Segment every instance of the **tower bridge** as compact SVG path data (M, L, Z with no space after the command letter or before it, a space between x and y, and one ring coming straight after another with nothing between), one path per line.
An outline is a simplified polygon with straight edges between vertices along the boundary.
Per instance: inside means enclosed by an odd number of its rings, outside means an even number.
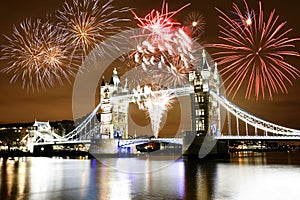
M182 145L182 152L188 154L197 154L208 140L211 146L208 153L214 154L225 153L228 151L228 141L235 140L265 140L269 141L288 140L296 141L300 140L300 131L271 123L257 117L236 106L220 93L220 79L216 64L212 65L206 61L205 56L203 56L203 61L201 66L189 72L188 75L189 84L172 88L167 88L153 92L156 93L168 92L175 97L188 96L190 100L189 108L191 112L191 128L175 138L151 138L151 140L144 138L130 138L128 132L128 110L130 102L143 101L146 96L147 91L141 90L129 91L126 83L122 86L116 70L114 70L111 79L109 83L105 82L103 78L100 88L100 102L93 111L88 114L75 129L64 136L60 136L54 133L49 124L40 122L35 122L34 127L22 141L26 143L29 150L33 152L34 146L62 144L88 144L97 146L89 149L99 153L116 153L119 148L134 146L150 142L177 144ZM227 120L227 132L223 131L222 124ZM222 117L224 113L227 117ZM236 120L234 124L232 118Z

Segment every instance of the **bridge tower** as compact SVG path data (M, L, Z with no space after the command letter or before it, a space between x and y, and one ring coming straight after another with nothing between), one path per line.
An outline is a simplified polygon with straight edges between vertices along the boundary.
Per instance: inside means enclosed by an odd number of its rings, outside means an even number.
M110 100L112 93L111 86L107 83L105 81L103 76L102 81L100 88L100 101L101 105L100 110L100 125L101 123L100 130L100 138L107 139L111 138L112 136L113 131L112 118L112 106Z
M206 137L215 136L219 136L221 127L220 104L212 97L209 92L211 90L218 94L219 94L219 87L220 83L219 76L216 63L212 68L206 58L206 54L203 49L202 58L202 65L197 70L189 72L189 79L190 83L194 88L194 93L190 93L191 104L192 126L192 131L186 133L184 141L190 145L188 147L184 147L184 154L189 155L198 155L200 149L203 144ZM217 146L212 149L212 153L215 153Z
M30 129L28 134L27 143L27 147L30 152L33 152L34 148L33 144L37 142L39 140L43 140L44 142L51 141L53 138L54 132L49 122L50 121L46 122L36 121L36 119L34 123Z
M127 84L123 87L121 86L120 81L116 68L114 68L111 78L109 83L105 82L104 78L103 76L102 82L100 88L100 100L101 104L100 111L100 124L101 122L100 137L103 139L124 138L128 138L128 102L124 102L121 100L117 102L112 102L112 97L115 96L124 94L128 94Z

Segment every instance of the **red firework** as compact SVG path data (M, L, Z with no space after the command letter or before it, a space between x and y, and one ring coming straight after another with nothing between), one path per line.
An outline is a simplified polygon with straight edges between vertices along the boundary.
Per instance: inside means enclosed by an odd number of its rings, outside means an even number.
M183 6L177 10L175 11L169 11L169 9L168 4L163 1L163 3L162 8L160 12L154 9L148 14L143 18L139 17L138 17L136 13L132 11L134 18L138 20L139 22L138 26L144 30L150 32L149 34L145 34L154 37L154 39L159 39L159 40L163 39L167 39L168 41L168 35L172 29L176 26L180 25L180 23L173 20L172 17L183 9L190 5L190 3Z
M247 85L246 90L245 98L249 99L254 92L257 101L260 95L262 95L263 100L267 94L271 100L273 98L273 94L278 92L287 93L286 83L292 84L292 80L300 76L300 71L286 61L285 56L294 56L299 57L299 53L292 49L296 46L292 43L300 40L300 38L294 38L290 39L287 35L292 29L284 30L285 22L278 23L279 16L275 16L275 8L270 14L265 22L261 2L259 2L259 9L257 14L254 10L250 10L245 0L246 14L243 14L236 4L233 4L234 13L239 19L232 19L223 12L216 8L221 14L220 18L225 24L225 26L219 25L221 36L218 37L224 41L224 43L209 45L209 47L215 47L222 51L213 54L218 64L225 67L219 71L224 77L224 83L227 83L227 94L235 96L240 89L242 85Z
M189 64L189 62L194 62L195 58L192 54L193 49L192 48L193 40L185 32L179 25L181 24L171 18L183 9L190 5L190 3L185 5L181 7L175 11L169 11L168 4L163 1L161 11L153 10L143 18L137 16L137 14L132 11L134 18L138 20L139 24L137 25L141 28L141 32L134 35L130 37L136 40L129 40L137 42L136 46L136 50L129 54L129 58L134 59L135 63L139 65L146 71L153 70L153 66L155 66L159 69L162 69L164 67L171 69L173 68L172 63L174 59L181 60L187 67Z

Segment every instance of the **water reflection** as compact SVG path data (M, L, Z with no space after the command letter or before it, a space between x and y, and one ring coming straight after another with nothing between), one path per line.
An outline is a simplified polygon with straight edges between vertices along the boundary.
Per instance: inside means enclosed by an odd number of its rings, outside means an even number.
M11 160L0 160L1 171L0 192L1 199L119 199L199 199L203 200L218 199L284 199L288 196L297 199L300 194L297 183L300 179L300 153L261 153L249 154L243 153L235 154L231 160L218 161L204 160L200 161L179 159L171 164L165 165L170 161L153 157L141 158L120 158L116 159L110 158L103 160L103 163L96 160L65 159L51 158L30 158ZM142 165L144 172L133 173L135 169L141 170ZM119 170L120 166L128 171ZM109 166L113 164L115 168Z
M185 178L187 183L186 185L185 198L188 199L212 199L212 195L214 194L214 184L215 180L216 164L215 162L204 161L200 162L191 160L187 160L185 163L185 169L189 169L185 171Z
M175 199L181 199L184 197L185 183L185 175L184 164L182 161L178 161L173 164L166 167L151 171L150 167L155 169L160 166L164 166L166 161L151 159L141 160L137 158L124 159L107 159L106 162L114 162L118 165L123 164L121 165L132 163L127 168L131 166L135 169L134 165L141 165L141 161L144 164L145 172L138 171L138 173L131 173L134 171L120 171L118 166L115 168L111 168L104 166L99 162L96 163L103 166L99 168L101 173L99 183L100 183L98 189L102 192L100 197L104 199L154 199L152 198L161 199L168 197Z
M28 171L27 163L22 159L23 158L14 160L16 159L3 160L2 157L0 161L1 163L1 169L0 173L1 179L0 186L1 190L0 191L1 197L6 196L11 197L11 199L22 199L18 197L18 196L28 191L28 186L26 176L28 173L27 169Z
M232 153L230 162L231 161L233 163L259 165L281 164L296 165L300 165L300 152L298 151L284 151L282 152L240 152Z

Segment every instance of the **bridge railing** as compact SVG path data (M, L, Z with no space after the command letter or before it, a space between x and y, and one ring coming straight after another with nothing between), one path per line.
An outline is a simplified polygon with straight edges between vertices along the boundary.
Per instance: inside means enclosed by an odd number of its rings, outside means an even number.
M213 98L214 98L228 111L236 117L241 120L257 129L257 128L262 130L267 133L267 132L279 135L292 136L292 135L296 136L300 136L300 130L289 128L272 123L259 118L247 112L235 105L220 94L221 95L219 95L212 91L209 91Z
M101 105L101 103L99 103L96 107L81 123L73 130L66 135L64 136L64 140L77 140L83 137L84 137L85 134L81 135L84 129L90 124L91 127L94 127L91 129L93 129L98 126L98 124L96 121L97 125L94 124L93 120L96 116L97 112L99 109ZM89 132L88 133L89 135Z

